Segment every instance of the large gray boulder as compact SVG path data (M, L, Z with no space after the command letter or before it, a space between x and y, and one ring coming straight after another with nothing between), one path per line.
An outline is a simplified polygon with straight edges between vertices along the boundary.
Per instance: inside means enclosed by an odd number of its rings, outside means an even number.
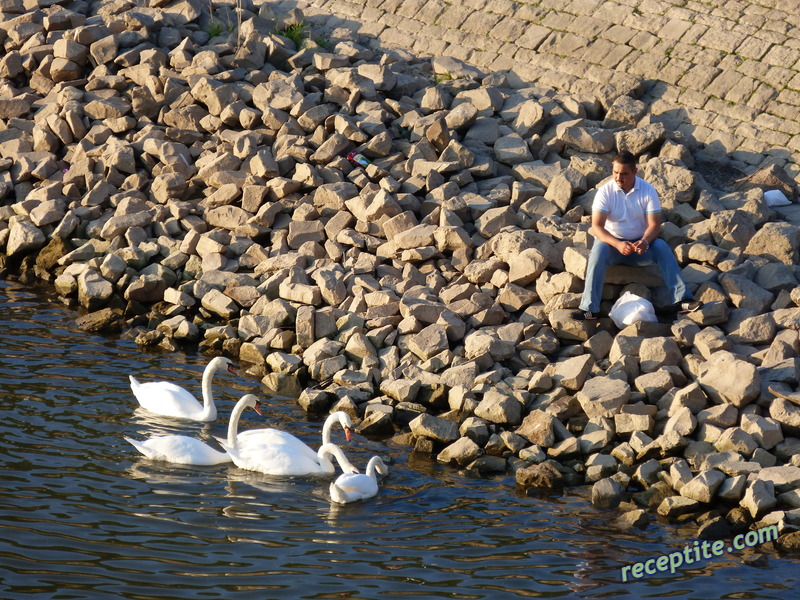
M798 261L798 248L800 248L800 228L789 223L777 222L771 222L763 225L761 229L754 234L745 248L746 254L758 255L789 265L795 265Z
M628 383L617 378L603 377L595 377L588 380L580 391L575 396L584 412L590 419L603 418L613 418L629 400L631 395L631 389Z
M757 369L753 364L740 359L728 351L720 351L712 355L710 359L700 366L698 381L704 390L714 401L730 403L737 408L742 408L757 398L760 393L761 379Z

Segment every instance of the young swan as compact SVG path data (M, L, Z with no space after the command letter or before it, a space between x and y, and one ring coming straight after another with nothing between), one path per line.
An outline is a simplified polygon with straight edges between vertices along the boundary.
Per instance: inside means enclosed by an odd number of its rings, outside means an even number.
M145 441L138 441L125 437L126 441L132 444L141 454L152 460L159 460L177 464L204 466L231 463L231 456L226 452L219 452L198 439L181 435L153 436ZM242 413L250 407L261 415L260 404L254 395L249 394L242 397L235 406L231 414L229 425L229 439L232 426L234 436Z
M343 504L373 497L378 493L378 474L384 476L388 474L388 469L379 456L373 456L368 463L365 474L351 473L346 472L338 477L330 486L331 499L337 503Z
M141 383L132 376L129 376L131 389L141 407L155 414L172 417L188 419L201 422L210 422L216 420L217 412L211 389L211 382L215 373L225 368L231 373L236 374L235 368L230 360L224 357L216 357L207 364L202 377L202 386L203 402L202 406L191 393L183 388L172 383L164 381Z

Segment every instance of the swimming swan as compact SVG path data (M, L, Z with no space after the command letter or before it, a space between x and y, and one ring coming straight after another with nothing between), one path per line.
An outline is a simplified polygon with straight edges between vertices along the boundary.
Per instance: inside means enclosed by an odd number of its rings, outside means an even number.
M297 453L294 448L279 444L271 445L257 443L241 446L237 438L235 447L222 444L236 466L243 469L270 475L288 476L329 475L335 473L335 467L330 458L335 458L342 470L348 473L357 473L357 469L349 462L340 448L332 443L322 445L313 460L303 454Z
M129 376L131 389L141 407L153 413L171 417L183 418L203 422L210 422L216 419L217 413L211 390L211 380L216 372L226 368L229 372L236 374L235 368L230 360L224 357L216 357L207 364L202 377L203 405L188 391L172 383L163 381L156 382L140 383L133 376Z
M279 445L286 448L292 448L295 453L304 456L313 461L317 461L318 453L295 436L282 430L271 428L260 428L242 432L237 435L241 444L248 444ZM342 411L336 411L328 416L323 425L322 432L322 445L331 443L332 428L338 423L343 428L347 441L351 441L351 432L352 422L350 416ZM219 439L220 443L226 440Z
M163 436L154 436L144 441L139 441L124 437L130 443L142 454L149 459L165 461L177 464L204 466L231 463L231 458L228 453L215 450L203 442L192 437L181 435L167 435ZM248 408L252 408L261 415L260 404L254 395L249 394L242 397L237 403L232 411L229 423L229 441L233 444L241 414Z
M330 486L331 499L336 503L343 504L373 497L378 493L378 485L377 474L384 476L388 474L388 469L379 456L373 456L368 463L365 474L359 474L343 473Z
M229 432L229 440L221 445L231 457L235 465L241 468L270 475L288 475L299 476L319 474L332 474L336 471L330 457L335 458L344 472L357 472L338 446L329 442L331 426L342 417L334 413L326 421L326 425L323 429L323 443L317 453L291 434L273 429L259 429L243 432L232 438ZM349 440L349 425L344 430ZM348 423L350 418L342 412Z

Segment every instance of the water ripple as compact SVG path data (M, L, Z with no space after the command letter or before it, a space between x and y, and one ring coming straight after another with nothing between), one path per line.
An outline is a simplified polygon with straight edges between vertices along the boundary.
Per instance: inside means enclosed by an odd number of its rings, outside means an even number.
M682 548L685 532L657 523L642 532L622 532L609 525L609 513L591 508L583 492L555 497L531 498L516 494L511 476L477 480L416 455L395 444L358 440L346 450L362 466L372 454L380 453L393 463L378 498L342 507L329 503L327 478L273 478L229 467L183 467L145 460L122 438L171 433L195 436L213 444L215 436L223 436L234 399L259 388L257 382L221 375L214 380L220 419L209 425L159 418L138 409L127 384L130 373L146 381L168 379L199 393L199 380L207 359L196 355L140 353L131 342L80 333L66 310L17 285L0 281L0 298L5 308L0 321L0 391L3 401L0 423L0 460L3 470L0 505L0 597L7 600L84 599L96 600L269 599L376 599L649 598L786 598L798 588L796 560L770 557L758 567L743 563L740 556L731 556L671 575L622 585L617 571L623 564ZM243 427L284 426L312 444L318 443L320 420L309 420L292 401L265 397L270 418L244 420Z

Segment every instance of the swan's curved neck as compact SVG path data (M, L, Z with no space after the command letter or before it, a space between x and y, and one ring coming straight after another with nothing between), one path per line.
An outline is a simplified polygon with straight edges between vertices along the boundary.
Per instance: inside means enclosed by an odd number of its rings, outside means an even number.
M323 446L331 444L331 434L334 423L337 421L337 417L333 414L330 414L326 420L323 425L322 434L322 444Z
M214 404L212 392L212 380L216 370L213 364L209 363L205 368L202 379L202 392L204 404L203 408L203 412L206 416L213 410Z
M246 407L246 401L244 398L239 400L232 411L229 422L227 441L227 445L235 450L238 449L237 443L238 427L240 418Z
M379 459L376 457L372 457L369 462L366 469L366 475L376 480L378 476L377 469Z
M318 458L321 465L330 471L334 471L334 466L329 457L333 455L343 472L352 472L354 468L342 451L337 445L330 443L324 443L318 451Z

